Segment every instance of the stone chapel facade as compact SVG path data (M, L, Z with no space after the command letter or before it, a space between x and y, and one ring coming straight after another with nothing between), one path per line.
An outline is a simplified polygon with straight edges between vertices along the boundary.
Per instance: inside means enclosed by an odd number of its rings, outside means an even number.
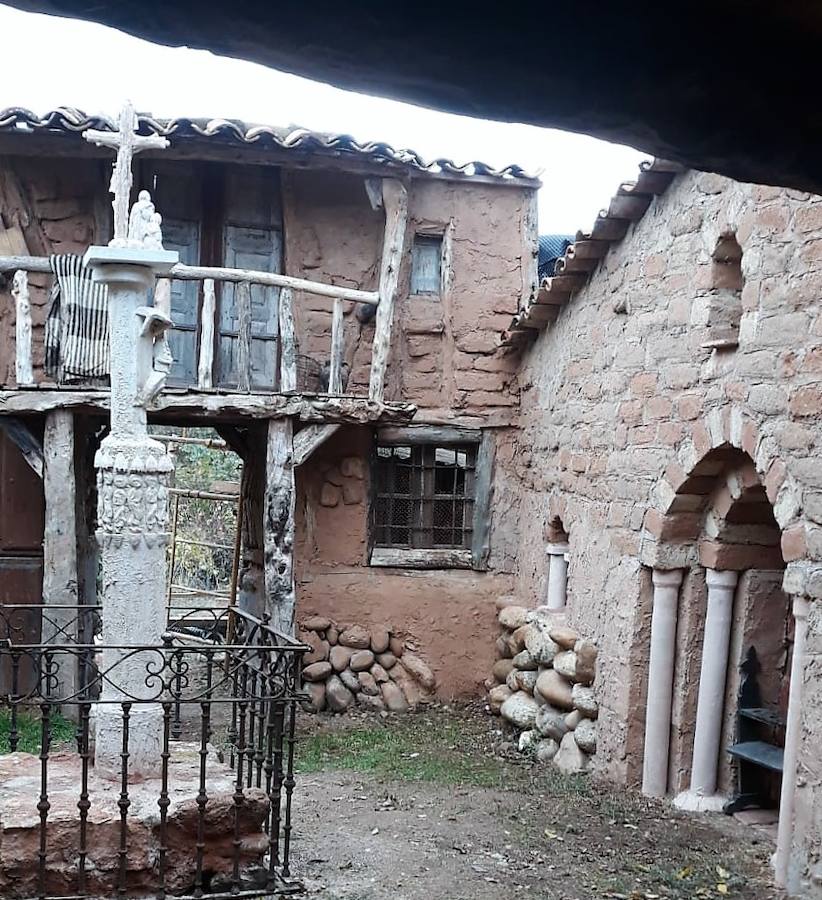
M797 191L737 183L708 173L682 172L622 222L619 232L592 249L599 262L578 265L597 242L582 234L557 265L557 282L572 275L578 282L543 321L521 312L506 340L518 348L521 418L516 457L519 535L516 598L545 603L549 565L567 566L567 621L598 649L595 689L599 710L594 768L608 779L687 799L707 769L725 799L738 790L736 765L726 750L738 741L742 667L754 647L759 704L788 726L782 803L795 804L794 837L788 868L788 886L818 897L822 880L822 772L820 765L822 667L822 459L822 199ZM596 226L604 233L619 200L630 194L623 190ZM543 300L558 293L544 282Z

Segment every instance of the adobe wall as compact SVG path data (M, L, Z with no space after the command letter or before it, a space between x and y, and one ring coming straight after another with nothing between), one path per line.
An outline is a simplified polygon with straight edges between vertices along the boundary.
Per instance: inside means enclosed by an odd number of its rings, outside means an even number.
M569 615L572 626L599 646L598 697L600 705L598 767L616 781L635 781L640 773L644 706L636 680L646 678L649 602L637 602L652 552L665 506L689 470L714 446L734 445L752 456L781 529L790 590L822 596L822 467L818 459L822 438L822 200L800 192L738 184L712 174L686 173L678 178L609 254L589 281L526 354L521 371L522 436L516 462L522 496L517 594L527 600L544 596L547 561L541 536L550 517L559 515L570 534ZM714 276L710 256L721 234L734 231L743 251L742 317L737 350L703 348ZM684 585L682 597L701 603L701 588ZM807 727L818 731L819 710L806 712ZM675 727L683 729L690 711L675 711ZM699 676L691 669L677 673L678 685ZM674 770L690 762L672 758ZM679 752L688 755L686 733Z
M65 253L83 253L95 239L95 230L104 227L98 200L104 197L104 182L100 161L61 158L58 165L55 160L0 156L0 207L3 213L5 227L18 226L24 230L28 251L32 256ZM31 274L29 278L32 321L32 350L36 381L42 380L44 327L47 311L51 276ZM9 278L6 285L0 280L0 385L14 384L14 301L10 292L12 282Z
M513 421L517 406L516 360L497 353L498 338L518 306L533 261L525 236L533 191L511 187L415 179L409 183L408 225L396 305L386 398L412 402L420 407L419 421L450 421L456 414L464 424L503 425ZM331 172L292 170L283 172L283 207L285 238L285 273L366 290L377 289L384 225L384 211L371 209L362 177ZM447 263L442 296L409 296L413 237L417 233L445 233ZM329 357L332 301L300 295L295 305L300 352L324 361ZM367 390L374 328L373 321L361 322L352 303L345 303L345 359L351 367L348 392L361 393Z
M493 505L490 567L487 573L464 569L442 570L414 570L370 567L367 562L369 469L373 436L368 429L354 427L342 429L297 471L295 571L298 602L297 621L319 614L339 625L353 624L374 628L384 625L416 650L432 669L437 681L437 695L444 699L478 697L494 659L494 646L486 637L496 626L496 598L512 590L514 564L510 536L516 529L516 519L503 505ZM498 460L504 461L513 436L507 430L497 433ZM497 480L506 478L503 470Z

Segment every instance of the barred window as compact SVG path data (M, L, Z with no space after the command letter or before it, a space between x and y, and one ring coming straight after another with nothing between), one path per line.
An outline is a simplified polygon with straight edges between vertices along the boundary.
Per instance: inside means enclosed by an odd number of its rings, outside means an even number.
M413 549L472 549L477 443L467 443L443 445L423 443L377 445L374 478L375 485L373 514L374 544L378 547Z

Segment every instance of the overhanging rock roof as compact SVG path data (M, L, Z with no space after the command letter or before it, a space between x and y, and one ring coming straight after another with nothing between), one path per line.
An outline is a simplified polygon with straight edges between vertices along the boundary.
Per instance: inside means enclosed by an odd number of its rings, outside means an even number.
M239 120L178 118L162 119L146 114L137 114L140 134L165 136L173 145L186 141L208 140L219 143L284 151L298 156L317 155L362 162L385 168L457 181L472 180L536 187L540 184L538 179L527 174L520 166L512 164L498 169L477 160L461 164L445 158L426 161L415 150L397 149L384 142L359 142L349 135L321 133L295 126L279 127L245 123ZM28 133L78 135L88 129L117 131L116 120L100 115L90 115L73 108L61 107L40 116L20 106L0 110L0 133Z
M567 304L573 295L585 285L611 247L623 239L631 225L643 217L655 196L663 194L677 174L686 169L679 163L656 159L640 163L638 180L622 183L607 208L600 212L590 232L577 232L574 241L556 262L553 274L542 279L537 292L516 315L501 339L502 346L512 350L521 349L559 315L560 309Z

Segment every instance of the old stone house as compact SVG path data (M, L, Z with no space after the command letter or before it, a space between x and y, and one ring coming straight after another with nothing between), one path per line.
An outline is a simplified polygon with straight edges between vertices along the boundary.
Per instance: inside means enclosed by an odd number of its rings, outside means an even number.
M536 182L514 166L500 172L478 163L461 168L443 159L429 166L411 152L298 129L275 129L225 121L161 120L140 116L140 132L168 136L169 148L136 156L134 193L147 187L163 217L164 241L194 273L171 284L169 343L174 359L166 389L154 402L151 421L170 425L213 425L243 457L245 506L239 603L258 614L269 606L272 588L264 576L266 463L266 419L293 413L296 478L294 556L298 619L321 614L346 625L384 626L412 640L434 671L443 697L474 693L487 672L488 656L474 652L493 624L493 598L513 589L516 522L501 508L491 517L489 501L506 472L517 414L516 361L498 351L500 333L536 286ZM23 383L16 367L21 305L9 270L0 293L0 441L0 561L2 602L39 601L55 604L95 597L93 458L108 405L105 374L68 360L75 346L64 339L58 362L49 365L48 311L53 308L51 274L29 273L32 373ZM113 123L63 109L41 117L13 108L0 114L0 255L82 254L90 243L104 244L111 234L110 155L80 138L85 128L112 129ZM206 278L221 266L277 273L349 289L357 299L382 287L387 210L382 184L389 181L404 194L392 344L382 397L369 391L376 331L372 305L293 291L296 384L281 384L284 345L277 288L253 285L244 327L241 290L218 280L209 299ZM341 361L339 386L328 385L332 335ZM62 535L77 533L68 555Z
M584 638L598 645L595 691L599 708L594 769L617 783L642 785L648 794L670 794L685 808L713 808L749 789L763 805L781 805L777 875L794 891L817 897L822 889L822 773L819 754L822 629L818 602L822 589L822 364L822 305L820 301L822 199L801 192L746 184L657 162L642 169L637 182L622 186L589 234L579 234L531 302L515 318L504 342L521 362L517 514L520 529L516 595L521 602L548 602Z

